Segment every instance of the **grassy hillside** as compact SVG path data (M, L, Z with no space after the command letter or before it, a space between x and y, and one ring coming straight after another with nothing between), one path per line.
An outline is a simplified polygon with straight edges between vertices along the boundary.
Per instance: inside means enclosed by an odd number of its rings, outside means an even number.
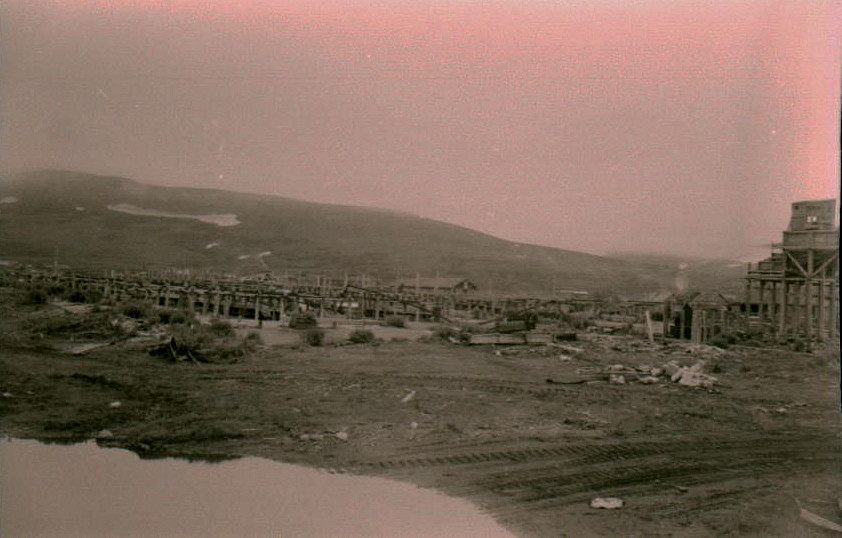
M484 290L547 292L553 287L632 293L672 288L671 269L570 251L510 242L465 228L393 211L305 202L286 198L200 189L172 188L142 184L128 179L61 171L46 171L20 175L0 181L0 258L31 263L58 262L76 267L141 269L184 268L250 273L263 269L278 272L302 270L337 276L366 272L372 276L391 280L399 273L405 278L417 274L468 277Z

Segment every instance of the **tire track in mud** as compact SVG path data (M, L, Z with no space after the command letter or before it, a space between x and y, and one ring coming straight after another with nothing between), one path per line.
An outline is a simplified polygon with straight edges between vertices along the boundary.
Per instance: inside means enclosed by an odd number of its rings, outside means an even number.
M828 438L777 438L758 437L739 440L732 440L707 442L695 440L664 442L650 442L598 445L592 444L564 445L508 450L481 451L435 456L393 459L359 463L356 467L364 468L371 467L387 468L406 467L426 467L442 465L458 465L470 463L501 462L524 463L561 458L572 459L577 465L588 466L649 458L655 456L667 455L671 456L682 455L690 457L713 453L720 454L734 452L739 453L754 447L766 449L783 456L792 450L782 451L782 448L791 444L796 445L799 454L808 450L814 454L817 441L827 442Z
M571 391L571 387L547 386L533 381L510 381L497 378L425 374L388 374L380 373L364 374L356 373L340 376L336 375L302 374L291 374L274 370L268 371L253 371L237 373L197 372L197 377L204 381L234 381L251 384L260 384L272 381L296 382L296 378L306 379L309 384L314 381L356 384L363 388L384 389L383 380L393 380L402 384L412 384L418 388L448 390L476 390L492 393L518 395L528 395L536 397L551 397Z
M589 499L595 492L608 490L626 495L662 492L676 488L718 483L749 477L773 476L799 470L821 469L841 460L838 448L829 436L806 436L798 437L770 437L760 436L714 441L694 439L600 445L584 444L509 450L481 451L359 463L333 472L409 471L433 467L472 466L467 483L458 488L467 494L479 492L494 493L500 500L486 505L491 512L503 517L515 517L523 513L560 507ZM666 518L681 515L683 508L681 502L660 510ZM714 509L718 504L710 499L695 502L705 509ZM721 500L721 504L731 503L730 498Z

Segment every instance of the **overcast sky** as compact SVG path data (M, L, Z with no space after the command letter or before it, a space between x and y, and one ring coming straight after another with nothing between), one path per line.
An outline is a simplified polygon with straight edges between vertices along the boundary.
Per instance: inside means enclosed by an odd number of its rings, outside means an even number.
M761 259L786 225L791 201L838 196L841 1L837 0L3 0L0 4L0 165L3 173L42 168L62 168L124 176L149 183L267 193L316 201L392 208L477 229L507 239L596 253L632 251Z

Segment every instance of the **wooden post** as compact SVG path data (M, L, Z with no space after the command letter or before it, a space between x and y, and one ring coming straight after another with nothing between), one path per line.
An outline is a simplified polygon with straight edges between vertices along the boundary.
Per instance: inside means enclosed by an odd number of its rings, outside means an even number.
M761 322L765 320L766 316L765 309L765 281L760 279L758 289L759 289L758 308L758 317Z
M832 280L830 286L830 295L829 314L828 318L831 325L830 326L831 331L830 336L831 343L835 343L838 336L837 324L839 323L838 314L838 276Z
M806 293L805 302L806 326L807 337L812 340L813 334L813 311L812 307L813 303L813 283L814 259L814 251L810 250L808 253L808 261L807 274L805 282Z
M679 339L685 339L686 317L686 310L682 304L680 314L680 328Z
M787 328L787 311L789 295L789 286L784 275L781 281L781 299L779 315L780 322L779 325L779 332L782 336Z
M826 279L826 267L822 267L819 283L818 310L818 337L819 341L825 341L826 337L825 332L825 315L826 299L825 295Z
M749 278L746 279L745 294L745 320L746 332L749 332L750 317L751 301L751 296L752 280ZM751 266L749 263L749 270ZM681 325L683 326L683 320Z

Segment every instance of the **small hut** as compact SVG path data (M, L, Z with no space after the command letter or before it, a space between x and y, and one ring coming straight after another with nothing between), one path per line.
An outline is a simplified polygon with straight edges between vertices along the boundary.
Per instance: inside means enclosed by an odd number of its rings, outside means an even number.
M664 302L664 312L663 323L664 335L670 337L689 340L699 343L707 342L717 334L729 333L731 304L723 295L713 292L685 291L670 295Z

